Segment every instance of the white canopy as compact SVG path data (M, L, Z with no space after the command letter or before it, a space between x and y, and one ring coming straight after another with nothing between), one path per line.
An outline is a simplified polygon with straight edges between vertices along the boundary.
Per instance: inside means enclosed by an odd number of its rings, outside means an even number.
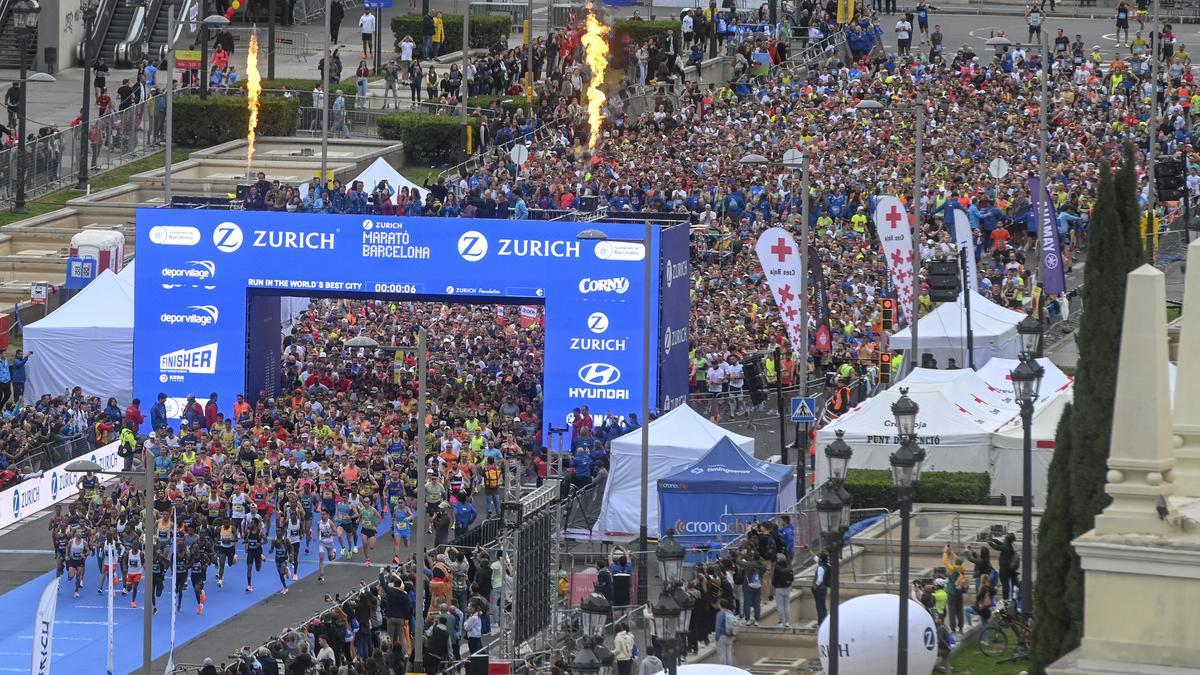
M114 397L124 406L132 400L133 291L110 270L105 270L75 296L48 316L24 327L24 346L26 351L34 353L27 363L26 397L35 399L44 394L58 395L79 385L84 394L103 398Z
M403 176L381 157L376 159L370 166L354 179L346 184L347 188L352 185L354 181L363 181L363 185L368 194L374 191L380 180L387 180L392 188L398 193L404 187L408 187L410 192L416 190L423 201L427 191ZM299 195L302 199L308 195L309 182L302 182L298 187Z
M907 387L909 397L921 407L917 420L918 441L928 453L922 470L986 472L992 477L992 493L1021 494L1022 440L1018 407L1013 399L1010 372L1019 362L1009 359L993 359L979 371L916 369L900 383L864 402L818 432L818 447L833 441L835 430L844 429L846 441L855 449L851 464L853 468L888 469L890 454L899 446L890 405L900 397L900 389ZM1071 398L1072 380L1048 359L1038 359L1045 372L1034 416L1033 439L1035 448L1042 447L1045 456L1035 460L1035 488L1041 480L1042 492L1034 492L1040 497L1044 492L1045 471L1053 452L1054 435L1063 405ZM998 444L998 435L1011 429L1015 428L1015 455L1010 447ZM823 479L828 467L818 461L818 480ZM1004 442L1011 443L1014 438L1006 437Z
M918 354L911 354L911 330L907 327L889 337L889 347L894 350L906 350L906 359L915 358L918 365L922 354L931 354L943 368L951 357L964 369L969 363L966 346L966 310L961 295L957 301L944 303L919 320ZM982 367L993 357L1016 358L1020 349L1020 342L1015 326L1024 318L1024 314L997 305L974 292L971 298L972 333L976 368Z
M991 479L992 494L1019 495L1023 493L1023 428L1019 415L999 428L992 436L992 446L989 459ZM1047 473L1056 446L1055 439L1057 428L1065 406L1073 399L1073 391L1069 388L1061 395L1055 396L1032 416L1031 434L1033 465L1032 475L1035 506L1044 506L1047 489Z
M650 536L658 536L659 525L657 481L682 464L689 464L701 458L723 437L728 437L750 455L754 455L754 439L729 432L685 405L673 409L650 423L649 427L648 526ZM641 450L641 429L612 440L611 447L609 475L600 516L594 527L602 537L606 533L637 533L640 528Z

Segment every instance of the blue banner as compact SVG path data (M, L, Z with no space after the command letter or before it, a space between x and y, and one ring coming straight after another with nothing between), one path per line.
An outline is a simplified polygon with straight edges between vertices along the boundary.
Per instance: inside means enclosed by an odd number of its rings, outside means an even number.
M264 362L248 368L247 336L251 334L249 314L272 313L278 322L278 302L260 308L252 296L377 297L480 303L505 301L546 305L543 432L551 424L561 426L575 407L587 405L594 410L638 409L643 377L650 377L652 401L660 401L657 359L652 360L650 373L641 372L644 258L642 241L644 225L629 223L595 223L609 241L578 240L579 224L540 221L410 218L160 209L140 209L137 214L138 263L135 280L134 391L145 401L162 392L172 401L218 392L222 411L230 417L236 394L257 394L269 377ZM659 230L652 230L652 302L658 306L659 266ZM687 391L686 370L672 369L664 392ZM671 274L671 289L686 294L686 278ZM650 336L660 336L658 311L652 313ZM681 301L683 323L686 327L687 303ZM664 352L656 343L651 353ZM686 358L686 340L680 353Z
M754 521L754 516L737 516L725 514L769 514L777 511L777 495L774 491L764 494L731 494L702 491L693 492L664 490L660 487L659 492L660 532L665 532L667 528L673 528L684 546L689 549L698 546L717 546L726 544L745 532L747 528Z
M1038 235L1041 239L1042 253L1042 279L1044 292L1054 296L1066 292L1065 269L1061 254L1058 223L1053 204L1049 191L1042 186L1038 177L1031 175L1028 179L1031 203L1036 213L1040 198L1043 209L1038 218Z
M661 231L662 258L660 286L661 303L660 312L662 331L660 341L660 360L662 364L662 373L659 385L661 410L665 411L686 403L689 390L690 354L690 270L689 225L682 224Z

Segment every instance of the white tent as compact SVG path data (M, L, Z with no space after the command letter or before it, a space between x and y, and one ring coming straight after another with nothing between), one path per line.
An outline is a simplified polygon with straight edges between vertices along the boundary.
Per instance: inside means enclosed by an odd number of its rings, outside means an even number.
M889 347L894 350L906 350L906 359L915 358L918 365L922 354L931 354L943 368L952 357L960 367L966 368L969 363L966 346L966 311L961 297L955 302L944 303L919 320L918 355L911 354L911 330L907 327L889 337ZM997 305L978 294L971 294L972 333L976 368L982 367L993 357L1016 358L1021 347L1015 326L1024 318L1024 314Z
M135 269L136 260L131 260L117 275L117 279L127 288L131 297L133 296Z
M723 437L728 437L750 455L754 455L754 439L729 432L685 405L673 409L649 424L648 521L649 536L657 536L659 528L657 481L669 475L673 469L700 459ZM610 468L601 513L594 528L600 536L610 533L637 533L640 528L641 450L641 430L639 429L611 441Z
M372 164L353 180L345 184L348 188L356 181L363 181L363 185L368 194L374 191L380 180L387 180L392 188L398 193L404 187L408 187L410 191L417 191L423 201L426 190L404 177L382 158L377 158ZM303 182L298 187L300 198L304 199L308 194L309 182Z
M991 492L995 494L1016 495L1023 494L1023 456L1024 440L1022 422L1018 415L999 428L992 436L992 446L989 459L991 480ZM1041 507L1045 505L1048 468L1054 452L1056 430L1064 408L1073 398L1073 393L1069 387L1066 391L1054 397L1033 415L1031 429L1033 467L1032 474L1034 501L1035 506Z
M44 394L58 395L76 386L81 387L84 394L98 396L104 399L115 396L121 405L127 405L132 398L133 291L110 270L105 270L75 296L48 316L24 327L24 348L33 354L27 365L26 400L37 398Z

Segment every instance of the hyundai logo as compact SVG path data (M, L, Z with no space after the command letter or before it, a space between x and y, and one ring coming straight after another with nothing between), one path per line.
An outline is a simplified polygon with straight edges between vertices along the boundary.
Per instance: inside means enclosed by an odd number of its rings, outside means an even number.
M621 374L619 370L613 365L602 363L591 363L585 365L579 369L578 374L581 381L592 386L607 386L612 385L619 381Z
M229 253L237 251L242 245L244 239L242 230L237 224L230 222L220 223L214 230L213 235L213 242L217 249L223 252Z
M460 255L463 259L469 262L475 262L484 258L488 251L488 242L485 236L481 233L477 231L467 231L461 235L458 241L457 248Z

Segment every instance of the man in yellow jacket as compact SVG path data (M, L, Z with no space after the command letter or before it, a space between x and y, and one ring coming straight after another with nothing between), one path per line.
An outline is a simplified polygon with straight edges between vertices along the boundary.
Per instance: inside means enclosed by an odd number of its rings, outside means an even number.
M439 11L434 13L434 33L432 39L432 58L438 57L441 53L445 40L445 27L442 12Z

